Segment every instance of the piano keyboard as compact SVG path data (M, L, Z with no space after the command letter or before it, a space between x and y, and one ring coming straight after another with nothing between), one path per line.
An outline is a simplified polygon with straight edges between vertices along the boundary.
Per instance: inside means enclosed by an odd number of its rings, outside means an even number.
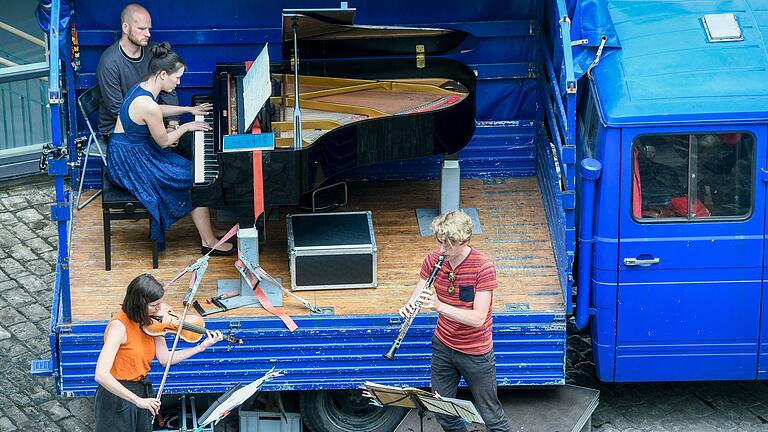
M219 169L216 155L214 150L213 129L206 131L194 131L194 184L208 184L212 182L217 178ZM211 127L213 124L213 113L203 115L195 115L195 121L206 121Z

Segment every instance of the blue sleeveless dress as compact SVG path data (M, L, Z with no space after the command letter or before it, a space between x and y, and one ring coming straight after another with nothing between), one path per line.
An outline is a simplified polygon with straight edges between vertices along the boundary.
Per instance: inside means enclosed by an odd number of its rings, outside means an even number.
M112 133L108 149L107 165L109 177L112 182L131 192L146 208L151 217L150 224L150 239L157 241L159 250L165 250L165 230L192 210L191 190L193 182L191 168L191 162L168 148L162 148L153 140L147 125L140 125L132 121L128 113L130 106L137 97L142 96L153 97L152 93L135 84L128 92L118 114L124 129L124 133Z

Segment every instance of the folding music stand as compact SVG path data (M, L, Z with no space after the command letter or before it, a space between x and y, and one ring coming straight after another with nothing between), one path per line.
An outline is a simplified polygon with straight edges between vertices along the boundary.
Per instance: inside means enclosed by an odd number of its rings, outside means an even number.
M210 423L216 423L227 416L231 412L243 403L257 391L267 381L285 374L282 370L276 370L273 368L260 378L241 388L239 383L229 390L215 401L202 416L199 421L196 431L200 430Z
M420 430L423 432L423 419L427 412L457 417L468 423L484 424L483 420L474 406L470 401L452 398L443 397L437 394L414 388L408 387L404 388L382 385L366 381L363 386L366 391L365 396L371 398L373 404L381 406L393 406L418 410L420 422Z

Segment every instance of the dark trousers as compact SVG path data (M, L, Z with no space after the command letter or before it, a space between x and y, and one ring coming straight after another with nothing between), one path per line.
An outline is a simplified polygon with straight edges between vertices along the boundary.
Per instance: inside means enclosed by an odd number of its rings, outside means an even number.
M487 429L494 431L510 431L510 426L497 395L495 355L493 351L483 355L470 355L459 352L450 348L433 336L432 343L431 377L432 391L442 396L455 398L461 377L465 379L473 396L475 406L486 424ZM465 424L460 418L443 415L437 415L437 420L446 432L467 432Z
M115 395L99 385L97 390L94 403L95 407L96 432L152 432L152 417L150 411L145 409L140 409L132 403ZM147 379L140 381L120 381L127 389L142 398L152 397L154 394L151 383Z

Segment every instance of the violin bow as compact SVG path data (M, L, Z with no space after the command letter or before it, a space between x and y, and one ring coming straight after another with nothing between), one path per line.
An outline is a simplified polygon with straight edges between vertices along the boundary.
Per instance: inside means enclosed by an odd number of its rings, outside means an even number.
M165 384L167 379L183 326L189 308L193 301L197 290L208 267L208 254L197 260L194 264L186 268L184 273L191 273L189 285L189 290L183 302L184 307L177 330L175 334L173 343L167 363L166 363L164 372L158 392L156 396L156 400L160 400L164 390ZM150 424L154 423L155 414L153 415Z

